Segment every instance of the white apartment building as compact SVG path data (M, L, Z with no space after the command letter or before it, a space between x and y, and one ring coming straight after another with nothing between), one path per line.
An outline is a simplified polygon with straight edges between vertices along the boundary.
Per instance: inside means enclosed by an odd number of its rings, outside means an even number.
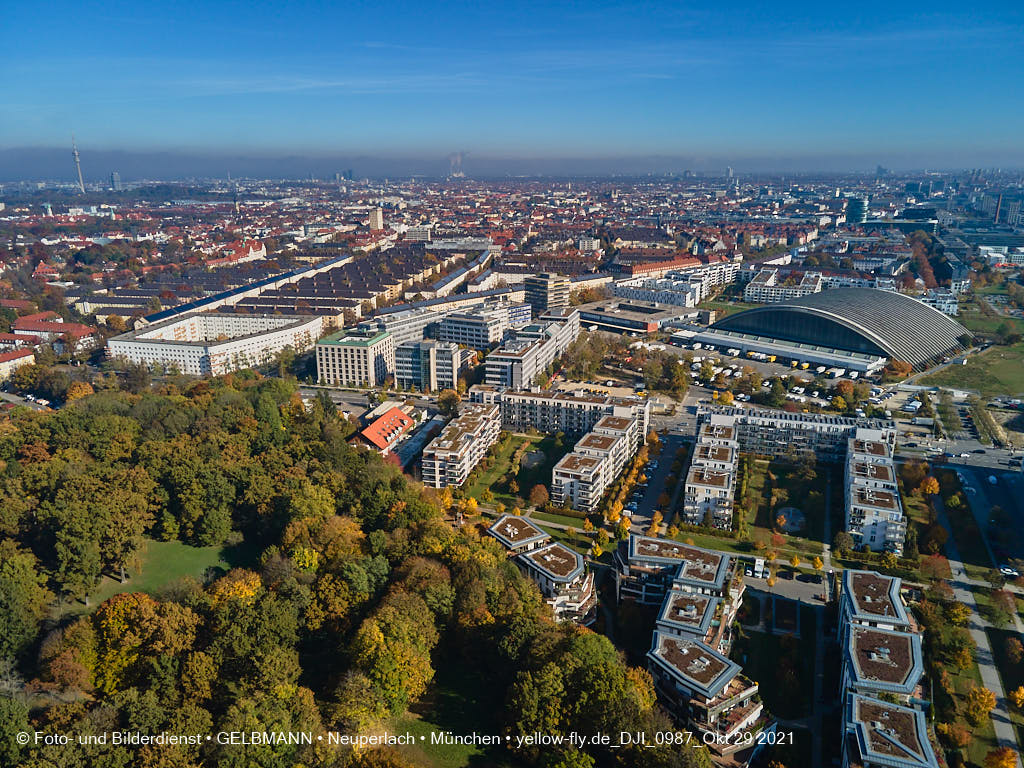
M874 429L879 439L891 447L895 447L897 432L895 421L853 418L823 414L796 413L756 408L739 408L728 406L700 405L698 409L698 422L732 424L736 430L736 439L742 452L775 457L784 456L793 451L812 450L820 460L839 461L845 458L849 440L860 429Z
M425 338L425 331L428 326L441 320L445 313L428 308L418 308L392 312L386 312L360 322L357 327L361 333L370 334L381 332L387 332L391 334L396 347L407 342L417 342Z
M598 506L606 489L621 472L643 442L645 433L641 431L640 423L636 418L605 415L596 422L593 429L576 443L574 450L559 461L553 469L551 488L551 500L558 505L568 505L580 510L590 512Z
M739 450L734 420L722 420L701 425L684 486L683 518L689 525L707 524L727 531L732 528L738 454Z
M530 387L539 375L545 372L579 335L579 313L575 310L562 310L545 314L540 322L523 327L516 332L515 337L499 348L490 353L486 358L485 381L489 386L519 389Z
M820 273L812 272L805 273L799 281L793 284L787 284L779 281L779 269L765 268L759 271L745 287L743 296L745 302L754 303L776 303L820 292L823 287L823 280Z
M501 406L502 428L516 432L525 432L532 428L542 432L552 434L562 432L568 435L579 436L591 431L603 416L608 415L637 420L641 434L646 436L650 426L651 400L637 397L620 398L582 392L548 391L533 392L507 390L500 393L491 387L478 385L470 389L470 399L475 402L497 402Z
M395 372L395 346L393 337L387 332L364 334L341 331L321 339L316 346L317 373L318 381L322 384L376 387L381 385L387 376Z
M236 369L261 365L269 362L287 346L299 353L311 347L322 331L322 317L287 315L266 315L207 312L182 316L113 337L107 341L107 356L144 365L161 365L189 375L220 375Z
M497 404L485 404L469 403L460 406L461 414L448 424L424 449L422 459L422 480L424 484L435 488L458 487L464 484L472 470L486 454L491 445L497 441L501 428L500 409Z
M439 340L463 345L474 349L485 350L501 342L509 331L529 323L532 317L530 305L523 303L500 302L489 304L466 311L448 314L439 324L437 334Z
M902 508L891 447L877 430L859 429L848 442L845 472L845 484L847 496L846 527L857 545L875 551L889 551L901 556L906 535L907 523Z
M687 279L674 279L666 277L653 279L645 278L635 278L615 283L612 290L614 296L637 301L643 301L683 307L694 307L704 299L704 291L700 281L691 282Z

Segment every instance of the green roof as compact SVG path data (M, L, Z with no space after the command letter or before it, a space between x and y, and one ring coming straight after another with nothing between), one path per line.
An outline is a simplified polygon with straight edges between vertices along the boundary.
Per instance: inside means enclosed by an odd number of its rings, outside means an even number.
M392 335L387 331L380 331L372 335L366 335L349 332L342 330L321 339L316 343L323 345L326 344L344 346L352 346L363 347L370 346L379 342L383 339Z

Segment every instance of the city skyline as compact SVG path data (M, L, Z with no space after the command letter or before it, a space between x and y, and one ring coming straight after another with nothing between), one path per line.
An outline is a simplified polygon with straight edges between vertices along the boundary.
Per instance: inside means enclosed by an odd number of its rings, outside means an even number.
M74 132L82 150L212 157L364 157L440 161L453 151L469 149L469 162L543 160L597 161L656 157L688 162L774 170L870 168L877 162L898 168L1016 166L1024 161L1019 139L1024 104L1008 97L1024 70L1016 51L1024 12L1005 3L970 8L934 6L928 15L877 4L861 6L859 16L825 15L807 3L790 3L765 11L752 4L716 11L655 4L637 8L610 3L558 10L521 3L494 8L401 6L388 16L373 8L339 9L290 8L286 16L224 4L169 10L113 4L85 17L68 4L56 3L44 38L32 30L27 7L10 11L1 59L11 76L0 104L9 119L0 122L0 149L66 149ZM606 172L623 172L608 162Z

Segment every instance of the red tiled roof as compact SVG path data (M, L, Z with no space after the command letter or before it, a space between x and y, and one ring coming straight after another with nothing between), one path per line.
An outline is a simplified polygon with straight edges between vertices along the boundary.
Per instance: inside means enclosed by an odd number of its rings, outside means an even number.
M380 450L387 450L403 434L414 424L413 419L406 414L400 409L396 407L386 412L363 430L361 436Z
M0 353L0 363L35 355L32 350L14 350L9 352Z

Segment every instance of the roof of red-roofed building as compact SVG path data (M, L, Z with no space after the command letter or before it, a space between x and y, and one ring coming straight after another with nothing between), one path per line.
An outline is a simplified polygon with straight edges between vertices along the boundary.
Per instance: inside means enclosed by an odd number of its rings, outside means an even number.
M394 407L375 420L360 433L363 438L382 451L387 451L407 431L413 426L414 422L412 418L406 414L398 407Z

